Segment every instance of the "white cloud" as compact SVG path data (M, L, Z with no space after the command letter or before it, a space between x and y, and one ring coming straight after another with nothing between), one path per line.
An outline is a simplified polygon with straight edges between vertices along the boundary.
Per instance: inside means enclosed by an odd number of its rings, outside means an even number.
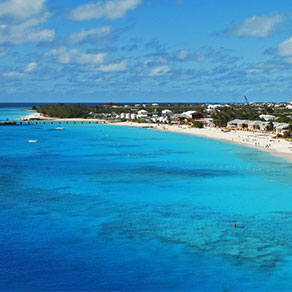
M284 17L276 13L271 14L262 16L256 16L256 15L246 19L242 22L238 24L231 25L227 28L225 32L228 34L238 37L253 37L264 38L269 36L269 35L275 28L278 24L284 21Z
M187 58L189 54L188 50L180 50L178 53L177 57L179 58L177 59L183 60Z
M153 69L149 72L148 76L154 77L161 76L168 74L170 70L171 70L169 66L160 66L158 67L157 67Z
M106 72L119 72L126 71L127 69L127 60L124 60L118 63L109 64L100 66L97 70L99 71Z
M29 73L30 73L36 70L36 69L38 65L36 62L32 62L30 63L25 67L24 72Z
M58 49L54 49L46 53L45 56L51 56L55 57L56 61L61 64L99 64L103 62L105 57L108 54L104 53L81 53L76 49L67 50L65 47L62 47Z
M4 57L7 53L7 52L4 48L0 48L0 57Z
M45 11L45 0L9 0L4 2L0 3L0 44L11 45L16 45L29 42L52 41L55 36L55 30L51 29L45 29L40 26L48 20L49 13Z
M4 72L2 75L3 77L8 78L16 79L20 79L25 77L25 74L21 72L13 71L9 71L11 72Z
M26 77L30 75L29 74L33 72L37 69L38 63L34 62L32 62L25 66L25 68L18 71L13 71L5 72L1 75L6 78L17 79L21 79Z
M292 37L288 39L281 43L278 47L278 53L280 56L287 57L292 56Z
M38 15L44 8L45 0L8 0L1 3L0 4L0 17L8 17L16 19L25 19Z
M247 69L246 71L248 74L261 73L263 72L263 70L258 68L249 68L251 69Z
M108 36L111 32L112 30L110 26L102 26L104 27L90 29L88 30L83 30L79 32L72 32L67 38L68 42L71 44L75 44L82 43L90 41L91 42L98 42L98 41L103 39Z
M79 56L76 57L76 62L79 64L98 64L103 62L106 55L106 53L102 53L92 54L84 53Z
M100 1L85 4L79 6L74 9L69 13L69 17L73 20L78 21L82 21L92 19L106 18L111 20L121 18L125 16L129 10L134 10L143 0L108 0L104 1L100 0Z

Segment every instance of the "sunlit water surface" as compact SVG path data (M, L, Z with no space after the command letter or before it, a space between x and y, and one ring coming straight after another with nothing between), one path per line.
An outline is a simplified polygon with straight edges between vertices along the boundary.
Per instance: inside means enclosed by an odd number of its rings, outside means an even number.
M143 129L91 124L62 125L63 130L56 130L58 124L0 127L0 237L0 290L50 291L54 290L153 291L187 290L198 291L283 290L292 291L292 167L290 163L266 153L213 140L178 134ZM10 117L18 117L23 109L14 109ZM1 108L0 117L7 116ZM30 144L28 140L38 140Z

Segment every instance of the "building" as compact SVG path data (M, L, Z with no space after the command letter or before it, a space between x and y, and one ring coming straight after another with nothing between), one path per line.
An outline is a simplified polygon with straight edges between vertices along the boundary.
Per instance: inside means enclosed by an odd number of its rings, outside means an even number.
M183 112L180 116L180 118L193 119L198 119L203 118L203 114L196 111L186 111L188 112Z
M267 115L263 114L258 117L261 119L263 119L267 121L274 120L277 118L273 115Z
M273 123L274 128L276 132L276 134L282 134L287 131L289 130L289 124L287 123L280 123L274 122L276 123Z
M139 110L137 116L137 118L147 118L148 116L148 111L144 110Z
M162 115L171 115L172 113L172 111L167 109L163 110L162 110L161 114L162 112Z
M228 122L227 125L228 128L239 128L237 129L244 128L248 128L248 122L251 122L247 120L234 119L234 120Z
M198 120L203 124L204 127L215 127L215 125L213 121L213 118L202 118Z

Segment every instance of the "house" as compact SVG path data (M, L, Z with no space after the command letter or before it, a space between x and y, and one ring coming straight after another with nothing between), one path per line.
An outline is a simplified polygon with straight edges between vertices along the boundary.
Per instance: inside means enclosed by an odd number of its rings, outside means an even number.
M258 117L261 119L263 119L267 121L271 120L275 120L277 118L273 115L267 115L263 114Z
M131 114L131 119L133 120L137 118L137 115L134 113Z
M278 123L277 122L273 123L273 124L276 131L276 134L282 134L288 130L289 128L289 124L287 123Z
M139 110L138 113L138 115L147 115L148 113L148 111L141 109L143 110Z
M246 120L235 119L233 120L228 122L227 125L228 128L248 128L248 122L250 121Z
M137 116L137 118L147 118L148 116L148 111L144 110L139 110Z
M267 124L266 122L258 121L249 121L248 124L248 129L253 130L261 130L266 129L264 128L268 125Z
M196 111L186 111L188 112L183 112L180 116L180 118L193 119L198 119L203 118L203 114Z
M213 118L202 118L198 120L203 124L204 127L215 127L215 125L213 121Z
M161 114L162 112L162 115L171 115L172 113L172 111L167 109L163 110L162 110Z

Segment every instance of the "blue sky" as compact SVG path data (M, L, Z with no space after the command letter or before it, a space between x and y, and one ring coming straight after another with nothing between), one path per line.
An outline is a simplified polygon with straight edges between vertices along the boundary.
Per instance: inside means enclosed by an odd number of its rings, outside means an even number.
M287 0L159 0L61 0L0 0L0 102L140 102L190 102L219 101L242 102L245 94L251 101L284 101L292 98L292 11L291 2Z

